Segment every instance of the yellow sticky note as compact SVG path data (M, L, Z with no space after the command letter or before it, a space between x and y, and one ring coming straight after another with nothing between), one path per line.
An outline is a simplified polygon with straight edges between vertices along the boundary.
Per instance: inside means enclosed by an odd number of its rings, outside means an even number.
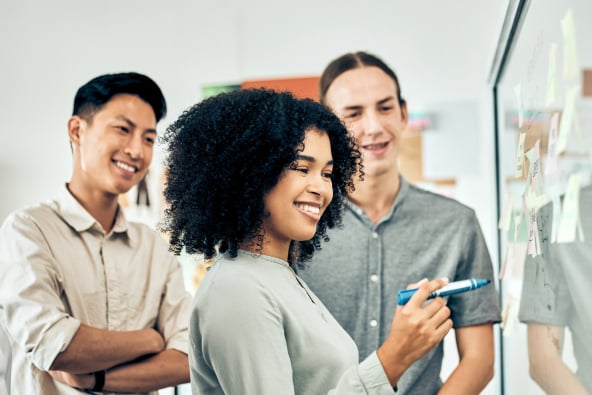
M577 96L579 89L579 85L575 85L567 90L563 113L561 117L558 133L558 137L556 149L556 153L559 154L565 151L573 123L575 114L575 107Z
M506 192L505 195L504 203L498 224L498 228L501 230L508 230L509 228L510 222L512 215L511 216L512 210L512 195L510 192Z
M581 241L583 241L583 232L581 232L581 225L579 222L579 202L580 180L580 173L576 173L569 176L563 203L561 217L558 230L557 241L559 243L565 243L574 242L576 238L576 231L578 235Z
M556 99L556 71L557 55L557 51L558 45L555 43L551 43L549 50L548 61L547 84L546 107L554 103Z
M572 79L578 77L578 60L576 42L575 25L571 8L568 8L564 17L561 21L561 27L564 45L564 58L563 56L564 76L565 79Z
M510 273L512 278L522 280L524 275L524 268L527 252L527 247L528 249L527 243L514 243L511 248L513 249L513 265Z

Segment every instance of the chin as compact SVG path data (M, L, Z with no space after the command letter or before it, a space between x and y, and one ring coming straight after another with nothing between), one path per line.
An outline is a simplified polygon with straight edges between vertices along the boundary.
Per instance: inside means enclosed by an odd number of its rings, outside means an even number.
M304 235L297 240L299 241L306 241L310 240L315 236L316 230L315 231L315 232L305 235Z

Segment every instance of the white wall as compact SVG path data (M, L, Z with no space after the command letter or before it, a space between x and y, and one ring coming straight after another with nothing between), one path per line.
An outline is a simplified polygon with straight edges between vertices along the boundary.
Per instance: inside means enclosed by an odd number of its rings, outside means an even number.
M200 90L203 84L238 82L245 79L319 74L328 61L345 51L366 50L376 53L396 69L411 110L426 103L470 101L476 103L478 114L477 145L468 149L479 152L470 174L458 175L457 198L476 210L496 263L496 234L492 106L486 81L508 1L488 0L429 1L425 0L302 0L295 2L276 0L116 0L94 1L66 0L0 0L0 120L0 221L12 210L50 197L60 184L69 179L71 162L66 127L75 91L80 85L98 74L133 70L148 74L158 82L167 97L170 113L160 126L160 131L186 108L200 100ZM449 161L463 160L462 140L449 154Z

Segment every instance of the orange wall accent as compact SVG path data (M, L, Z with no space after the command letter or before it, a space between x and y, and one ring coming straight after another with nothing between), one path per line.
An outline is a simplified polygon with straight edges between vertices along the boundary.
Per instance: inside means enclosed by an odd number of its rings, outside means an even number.
M257 80L246 80L240 84L241 88L264 88L273 89L279 91L289 91L299 98L310 98L318 101L318 85L320 77L316 76L310 77L302 77L279 79Z

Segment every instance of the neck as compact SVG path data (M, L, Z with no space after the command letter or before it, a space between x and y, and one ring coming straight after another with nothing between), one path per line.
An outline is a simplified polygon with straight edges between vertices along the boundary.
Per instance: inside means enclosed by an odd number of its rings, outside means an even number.
M400 189L400 180L399 175L387 174L377 176L365 176L363 181L357 181L355 185L355 191L349 194L348 197L354 204L363 209L366 214L371 220L375 224L388 213L395 201Z
M94 192L88 190L74 182L71 182L67 185L70 192L74 197L89 213L95 220L100 223L106 233L110 232L113 226L118 207L118 196L116 195Z
M289 252L290 242L284 243L269 240L269 239L264 237L263 246L258 245L259 242L255 239L251 241L242 243L238 246L243 250L248 251L252 253L265 255L288 261L288 256Z

